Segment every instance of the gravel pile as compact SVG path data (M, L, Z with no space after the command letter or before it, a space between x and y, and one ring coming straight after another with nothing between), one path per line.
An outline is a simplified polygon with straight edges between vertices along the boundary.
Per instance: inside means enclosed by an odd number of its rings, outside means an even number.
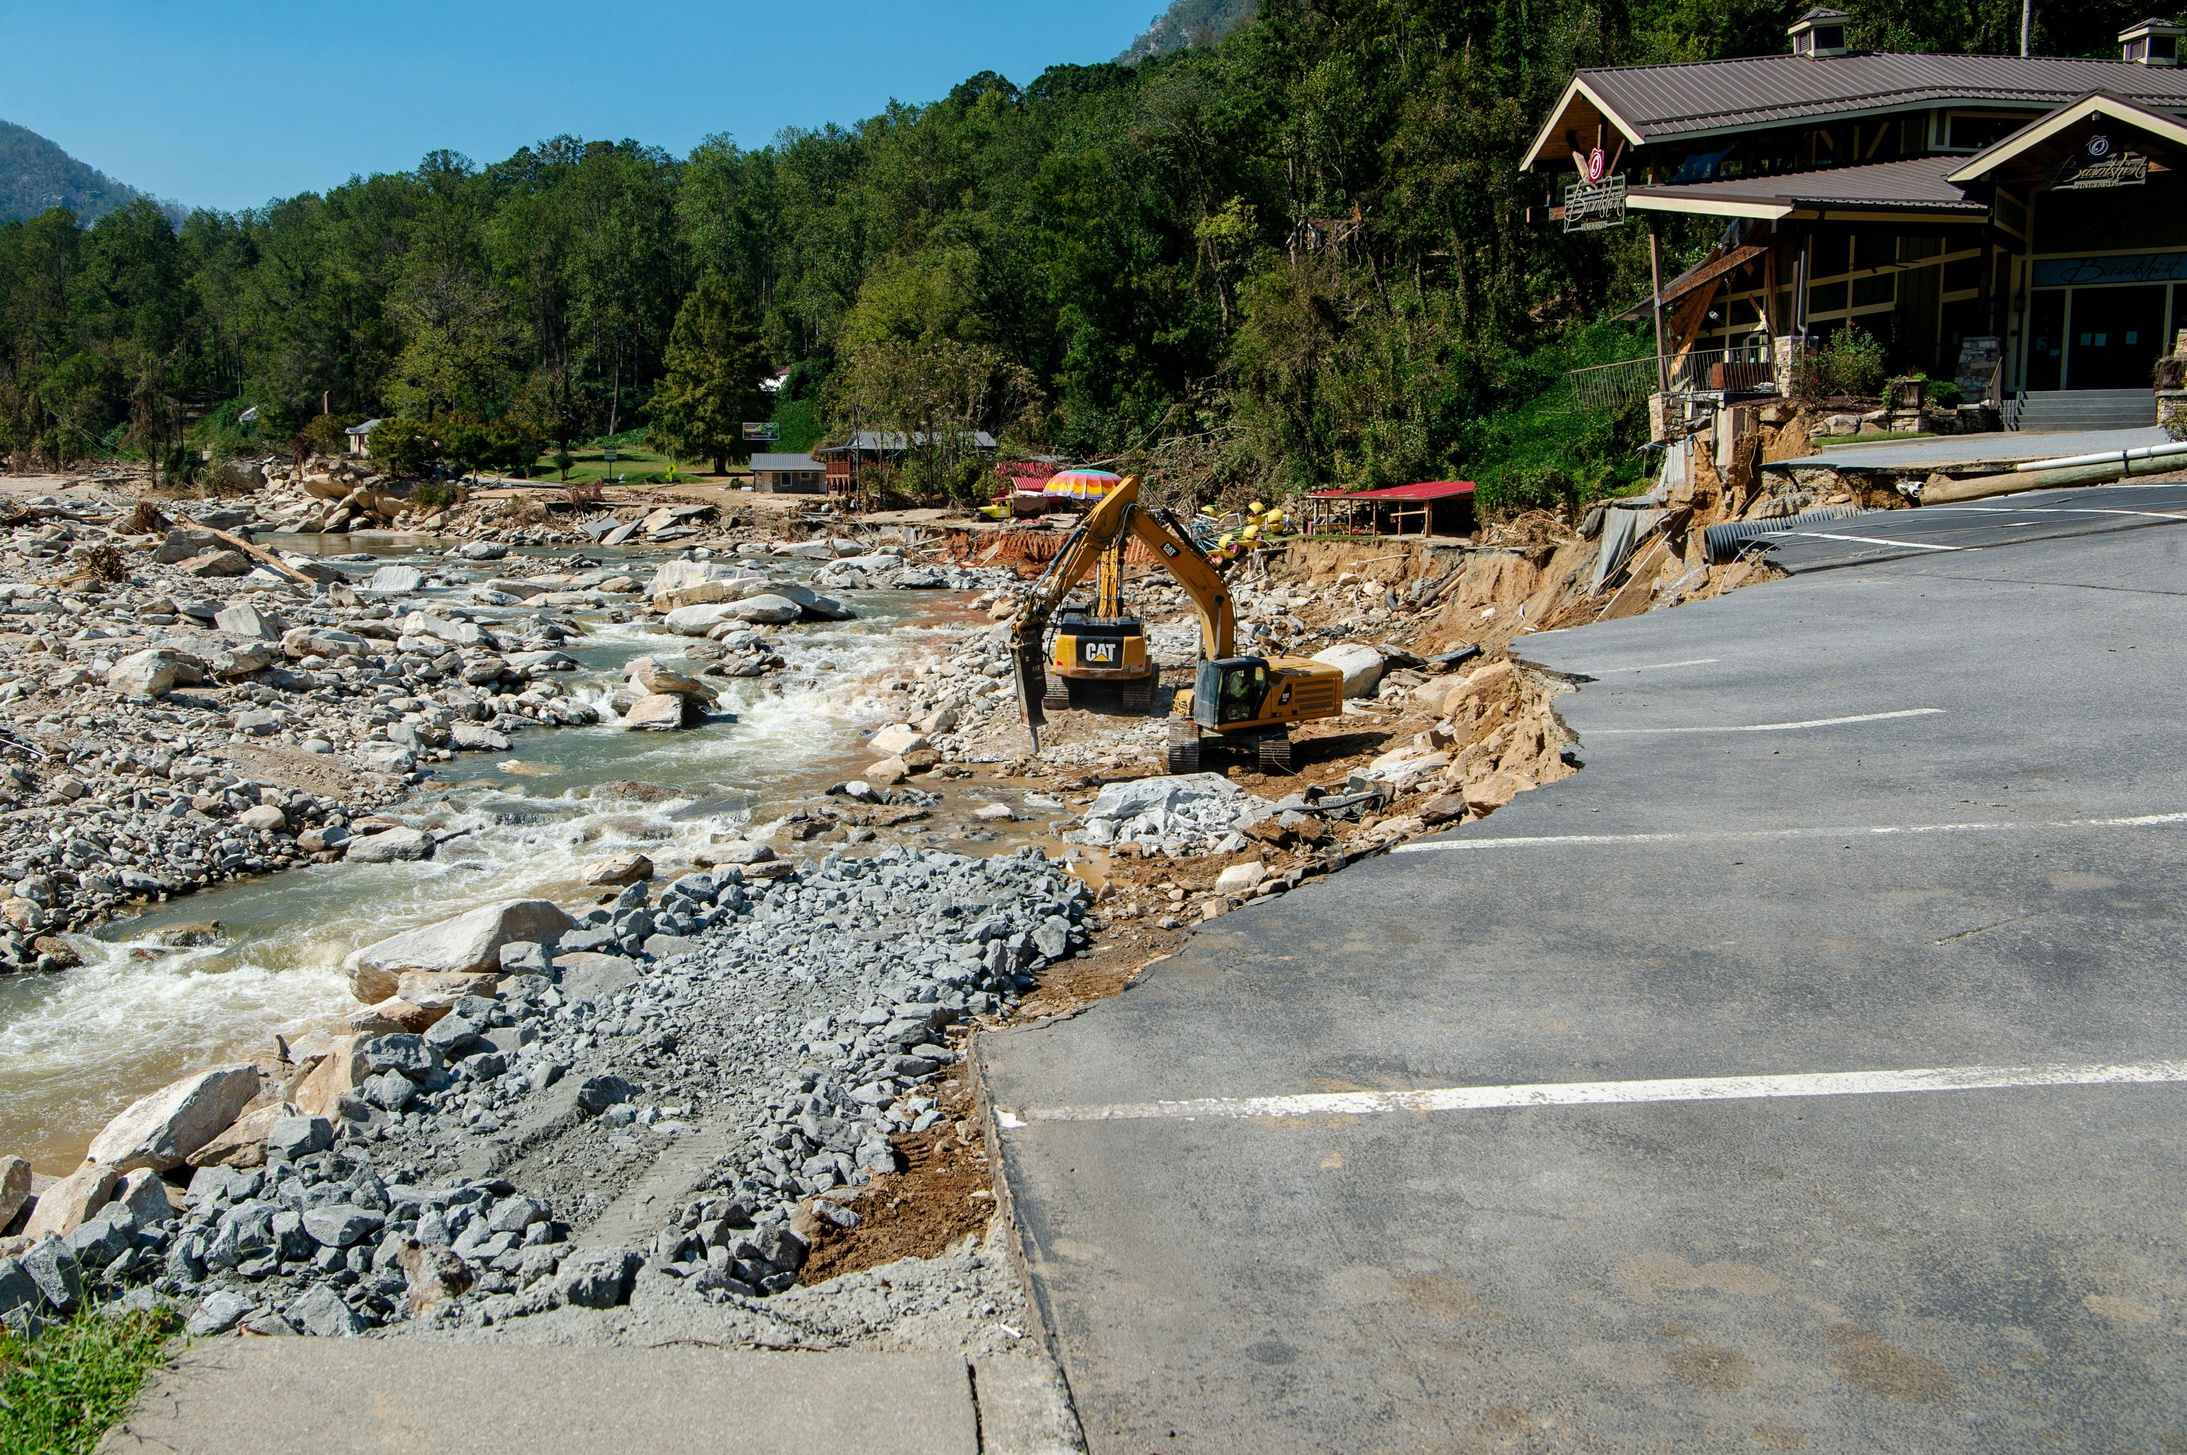
M1038 968L1085 946L1087 891L1036 851L985 860L895 846L868 860L840 857L749 884L734 865L673 880L655 901L641 882L586 915L559 945L506 944L500 983L459 1000L427 1030L295 1048L285 1094L303 1096L331 1059L351 1085L330 1117L311 1117L267 1094L263 1139L228 1136L230 1164L168 1173L187 1189L178 1213L146 1172L71 1231L0 1257L0 1314L62 1313L81 1294L194 1301L193 1328L342 1335L407 1323L473 1328L569 1307L616 1307L641 1288L649 1299L741 1307L794 1286L815 1219L855 1226L844 1192L897 1165L891 1134L929 1128L942 1115L923 1089L953 1057L946 1029L971 1016L1005 1014ZM992 1304L991 1279L952 1282L965 1300Z
M1139 844L1176 856L1232 852L1245 846L1244 829L1276 812L1272 805L1213 772L1148 778L1106 785L1082 815L1082 827L1063 836L1069 841L1103 848L1123 843Z

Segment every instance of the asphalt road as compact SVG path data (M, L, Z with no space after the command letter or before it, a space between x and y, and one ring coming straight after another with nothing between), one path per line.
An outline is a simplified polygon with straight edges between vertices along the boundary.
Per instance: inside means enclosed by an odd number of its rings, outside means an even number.
M1948 553L1810 575L1604 626L1525 639L1528 657L1589 681L1558 702L1588 766L1457 833L1223 918L1126 993L1061 1023L986 1038L987 1072L1030 1267L1095 1455L1172 1451L2173 1451L2187 1447L2187 973L2178 965L2187 828L2177 700L2187 658L2187 531L2152 529Z
M1962 464L1973 461L2009 461L2055 459L2088 453L2165 444L2172 438L2163 428L2154 425L2140 428L2054 432L1994 432L1866 444L1823 444L1820 456L1784 462L1789 465L1820 464L1835 468L1898 469Z
M1953 505L1933 505L1912 509L1871 511L1756 538L1755 544L1768 550L1771 563L1795 574L1925 555L1938 555L2080 535L2097 535L2176 525L2187 520L2187 478L2172 477L2082 488L2042 491Z

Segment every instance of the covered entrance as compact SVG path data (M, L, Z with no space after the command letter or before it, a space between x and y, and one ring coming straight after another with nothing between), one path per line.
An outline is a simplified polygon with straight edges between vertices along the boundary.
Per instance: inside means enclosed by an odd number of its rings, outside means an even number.
M2034 391L2149 389L2155 360L2169 352L2174 330L2187 325L2181 299L2187 287L2162 282L2035 288L2031 306L2027 385ZM2037 264L2037 280L2060 273L2046 260Z

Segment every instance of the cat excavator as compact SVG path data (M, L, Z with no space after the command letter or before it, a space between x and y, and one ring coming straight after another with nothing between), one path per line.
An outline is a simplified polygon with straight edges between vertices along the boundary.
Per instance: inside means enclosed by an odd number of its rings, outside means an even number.
M1012 650L1017 692L1036 755L1047 712L1067 708L1073 682L1116 682L1127 710L1146 711L1152 702L1158 667L1147 656L1144 623L1122 611L1124 556L1131 539L1141 539L1194 602L1200 618L1202 655L1192 687L1177 692L1170 720L1168 766L1170 773L1198 772L1203 745L1250 747L1264 772L1290 773L1290 724L1336 716L1342 711L1342 673L1336 667L1303 659L1235 655L1235 612L1222 576L1169 511L1140 506L1138 476L1128 476L1088 512L1039 581L1012 626ZM1064 608L1061 603L1090 572L1097 572L1094 609ZM1055 630L1052 650L1045 643L1052 620Z

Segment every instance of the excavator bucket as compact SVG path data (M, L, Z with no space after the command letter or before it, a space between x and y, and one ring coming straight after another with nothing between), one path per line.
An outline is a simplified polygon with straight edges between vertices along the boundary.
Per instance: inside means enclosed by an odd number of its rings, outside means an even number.
M1014 633L1012 648L1015 684L1023 718L1032 739L1032 750L1036 755L1040 750L1040 729L1046 721L1041 702L1045 687L1044 644L1041 631Z

